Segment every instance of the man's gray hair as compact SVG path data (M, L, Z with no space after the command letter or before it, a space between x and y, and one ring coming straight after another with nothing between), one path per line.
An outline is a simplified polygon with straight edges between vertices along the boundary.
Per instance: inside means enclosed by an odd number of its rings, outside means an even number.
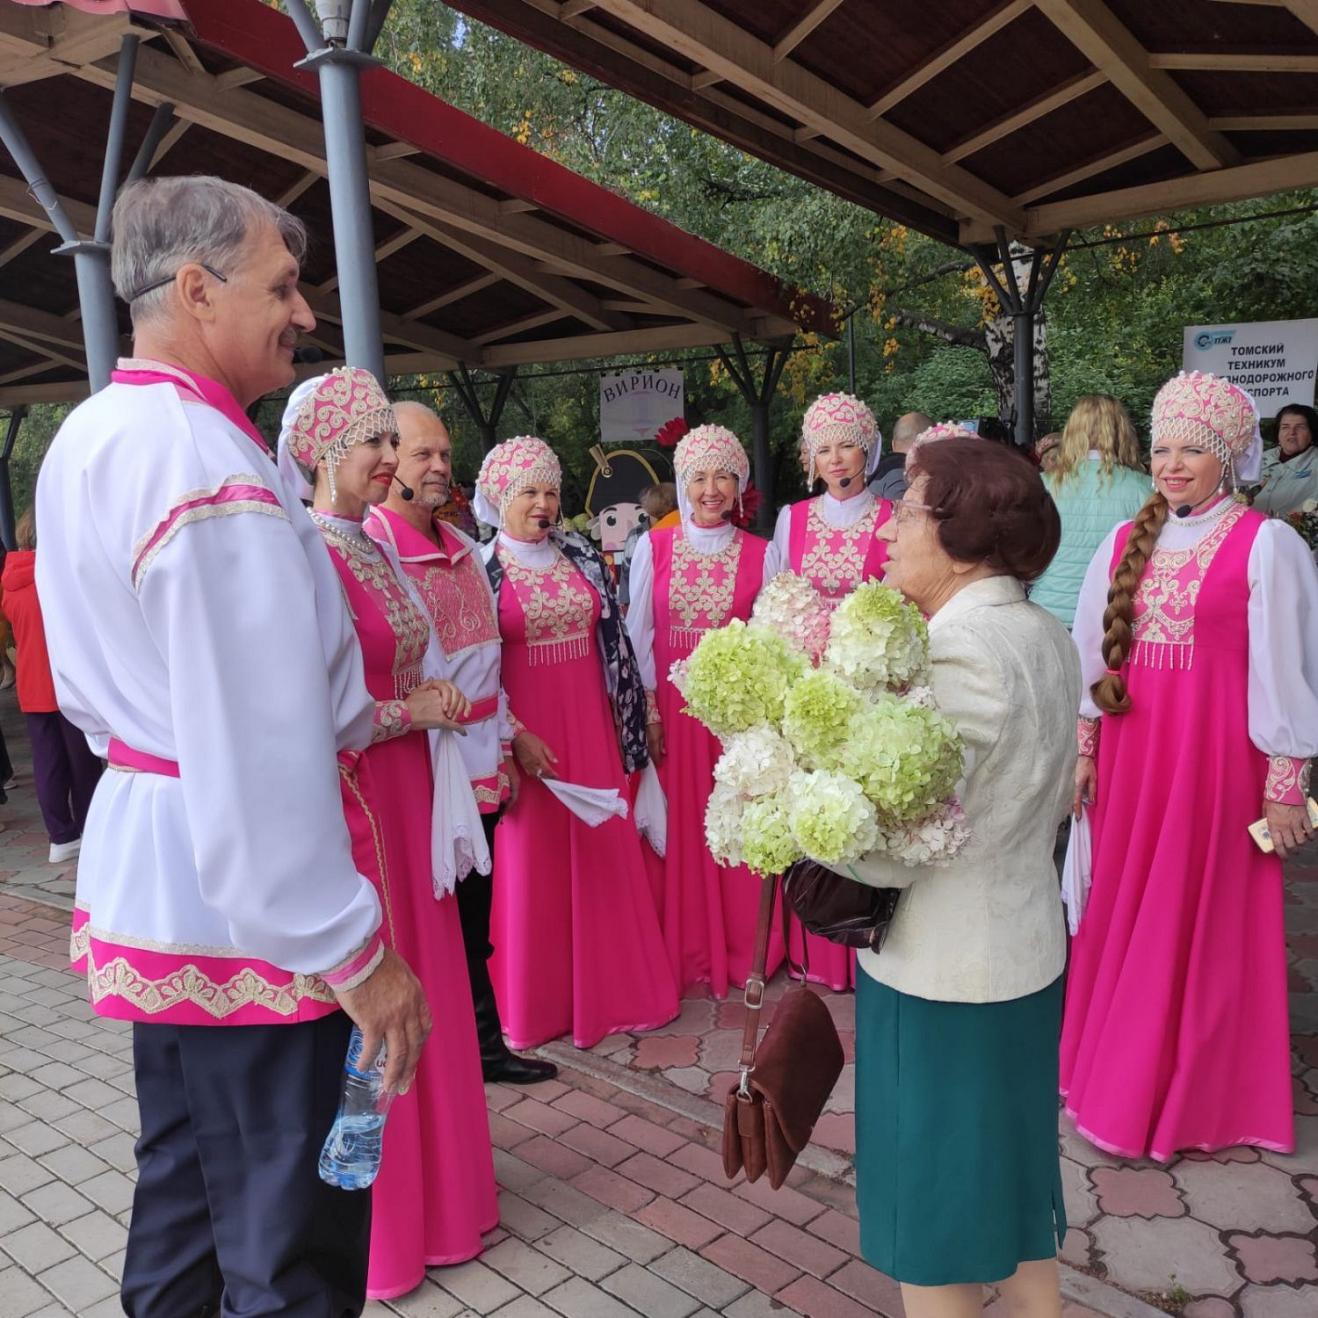
M253 230L269 222L277 231L300 266L307 249L307 233L302 221L247 187L212 176L195 175L153 178L136 181L123 189L114 207L111 270L116 294L130 305L134 326L148 320L168 303L169 284L134 298L133 294L171 276L191 261L209 265L227 277L241 262L241 252Z

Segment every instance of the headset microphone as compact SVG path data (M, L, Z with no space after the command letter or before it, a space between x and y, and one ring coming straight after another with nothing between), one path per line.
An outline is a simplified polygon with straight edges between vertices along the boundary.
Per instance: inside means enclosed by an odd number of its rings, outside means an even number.
M731 510L725 510L719 514L721 518L724 522L729 522L733 520L734 515Z
M855 478L851 476L848 476L841 479L839 483L842 489L847 489L852 484Z
M1204 499L1193 505L1187 504L1180 505L1174 509L1175 516L1179 519L1183 519L1189 516L1199 508L1216 498L1218 492L1215 492Z
M541 530L548 530L551 528L552 524L551 520L547 518L542 517L537 519L537 524Z
M393 480L398 484L401 497L406 501L412 501L414 497L414 490L406 484L395 474Z

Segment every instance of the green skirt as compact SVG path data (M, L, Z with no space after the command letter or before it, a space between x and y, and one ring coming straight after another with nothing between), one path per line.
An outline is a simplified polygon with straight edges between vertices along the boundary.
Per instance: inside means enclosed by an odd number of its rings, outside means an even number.
M856 1160L861 1251L868 1263L899 1281L922 1286L997 1282L1012 1275L1021 1262L1054 1257L1066 1230L1058 1147L1058 1044L1063 996L1061 977L1039 992L1011 1001L979 1004L933 1001L897 992L862 971L857 976L856 1065Z

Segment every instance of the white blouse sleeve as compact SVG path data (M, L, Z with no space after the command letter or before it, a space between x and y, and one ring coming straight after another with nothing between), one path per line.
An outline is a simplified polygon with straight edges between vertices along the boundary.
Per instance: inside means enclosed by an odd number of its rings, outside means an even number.
M1286 524L1273 520L1260 527L1248 560L1249 605L1248 723L1251 742L1266 755L1305 759L1318 755L1318 569L1304 540Z
M762 588L766 585L784 569L784 563L775 537L774 541L767 546L764 562Z
M1079 593L1072 631L1073 640L1079 653L1082 679L1082 689L1079 716L1088 719L1098 718L1101 713L1091 696L1091 688L1104 674L1106 666L1102 653L1103 619L1110 587L1110 568L1117 534L1126 523L1122 523L1107 535L1091 561Z
M792 505L788 504L781 508L776 522L773 540L774 562L773 575L790 569L790 530ZM768 559L766 556L766 582L769 578L768 567Z
M644 688L651 693L657 686L656 667L654 653L654 568L650 536L646 534L637 541L629 568L629 606L626 621L626 627L635 652Z

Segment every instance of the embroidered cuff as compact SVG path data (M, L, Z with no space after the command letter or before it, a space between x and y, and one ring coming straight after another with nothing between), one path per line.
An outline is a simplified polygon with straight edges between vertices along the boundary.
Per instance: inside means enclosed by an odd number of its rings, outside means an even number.
M404 734L410 730L412 725L412 718L405 701L399 700L376 702L372 740L372 745Z
M647 726L658 724L662 722L657 705L656 694L654 690L646 690L645 694L646 714L646 722Z
M321 973L320 978L336 992L354 989L366 980L380 964L385 948L381 937L377 929L364 945L338 965L327 971Z
M1298 759L1285 756L1271 756L1269 762L1265 786L1265 800L1276 803L1292 805L1304 805L1308 795L1310 772L1310 762L1306 759Z
M1100 720L1082 717L1077 720L1077 730L1078 752L1080 756L1091 758L1097 758L1100 728Z
M511 739L515 739L518 735L527 730L525 726L516 716L509 707L506 712L508 720L512 730Z

